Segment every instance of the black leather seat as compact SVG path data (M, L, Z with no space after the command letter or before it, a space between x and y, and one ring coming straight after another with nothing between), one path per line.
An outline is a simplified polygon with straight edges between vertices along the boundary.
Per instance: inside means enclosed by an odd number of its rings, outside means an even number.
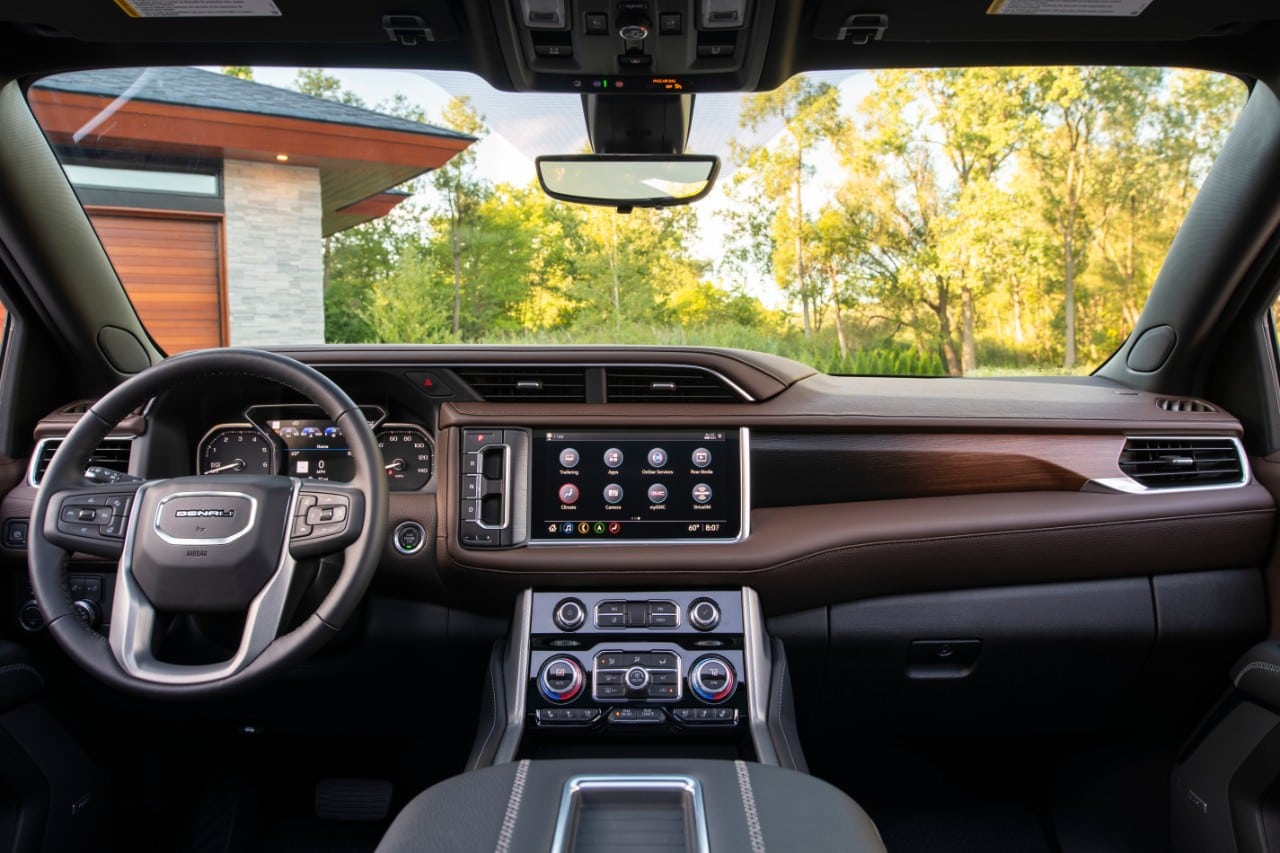
M524 761L494 766L447 779L420 794L401 811L377 848L379 853L494 851L498 853L547 853L551 851L565 783L577 775L641 775L690 776L702 786L709 850L760 853L784 851L882 853L885 849L872 820L857 804L833 786L811 776L782 768L738 761L642 759L632 760L585 759L573 760ZM635 839L618 838L615 844L600 849L647 849Z

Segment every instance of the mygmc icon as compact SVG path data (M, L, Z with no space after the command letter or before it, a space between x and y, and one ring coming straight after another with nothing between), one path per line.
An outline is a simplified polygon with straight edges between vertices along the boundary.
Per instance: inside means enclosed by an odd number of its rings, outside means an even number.
M235 515L235 509L180 509L175 511L175 518L233 518Z

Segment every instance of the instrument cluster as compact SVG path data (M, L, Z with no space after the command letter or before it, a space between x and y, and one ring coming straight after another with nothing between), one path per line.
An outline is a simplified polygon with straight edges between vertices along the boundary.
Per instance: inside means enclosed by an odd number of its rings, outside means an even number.
M201 476L230 473L275 474L309 479L349 482L354 474L352 455L342 429L314 405L251 406L245 413L246 422L217 424L197 442L196 469ZM361 406L376 436L390 491L417 491L427 486L434 474L435 450L433 438L425 428L415 423L388 423L386 413L380 406Z

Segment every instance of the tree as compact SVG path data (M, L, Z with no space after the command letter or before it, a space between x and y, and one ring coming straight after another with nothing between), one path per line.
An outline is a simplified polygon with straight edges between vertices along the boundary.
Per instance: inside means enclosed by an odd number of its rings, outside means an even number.
M309 96L335 101L352 106L364 107L365 103L361 97L352 91L343 88L339 78L319 68L302 68L297 71L293 84L294 89Z
M752 130L777 120L783 123L782 140L774 146L765 145L743 151L746 167L758 173L758 189L763 203L771 212L772 245L775 255L772 265L778 283L800 300L805 337L812 336L812 313L815 295L808 283L805 248L808 223L804 203L804 186L814 169L808 159L822 142L835 134L840 124L838 89L829 84L815 82L803 77L793 77L776 90L748 97L740 118L741 127Z
M461 313L463 284L462 261L464 251L476 232L477 213L486 193L486 186L474 174L474 145L455 155L432 174L432 183L439 194L443 208L443 223L448 232L453 282L453 305L451 329L454 336L461 335ZM448 128L480 138L485 132L484 120L470 108L469 97L453 97L443 110L442 121Z
M254 79L253 68L246 66L223 66L221 70L223 74L245 80L251 81Z

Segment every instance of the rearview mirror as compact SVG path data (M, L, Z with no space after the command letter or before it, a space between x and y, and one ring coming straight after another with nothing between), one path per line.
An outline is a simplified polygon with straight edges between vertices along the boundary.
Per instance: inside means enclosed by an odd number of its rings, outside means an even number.
M536 157L537 175L544 192L556 199L575 203L613 206L624 212L634 207L659 207L691 203L705 196L713 186L720 167L719 157L711 155L593 154Z

